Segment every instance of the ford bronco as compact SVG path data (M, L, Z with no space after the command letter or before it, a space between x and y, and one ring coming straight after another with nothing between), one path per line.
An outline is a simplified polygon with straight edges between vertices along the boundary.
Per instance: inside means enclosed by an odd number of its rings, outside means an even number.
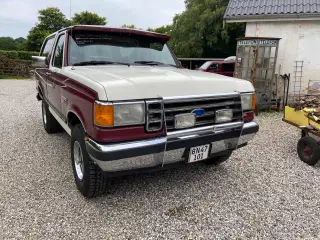
M105 191L108 178L117 175L133 173L139 171L152 171L182 164L202 162L215 165L228 159L233 151L247 144L259 130L259 126L254 120L255 90L252 84L248 81L206 72L184 69L168 45L169 36L151 32L131 29L100 26L75 25L60 30L47 37L42 46L39 56L34 56L35 75L38 101L42 101L42 117L44 129L50 134L65 130L71 137L71 160L76 186L85 197L93 197Z

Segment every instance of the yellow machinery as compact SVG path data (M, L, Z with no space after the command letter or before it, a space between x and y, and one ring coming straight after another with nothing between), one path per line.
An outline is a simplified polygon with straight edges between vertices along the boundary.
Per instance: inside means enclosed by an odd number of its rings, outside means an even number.
M319 146L320 138L320 118L316 115L320 115L320 108L304 108L301 110L297 110L289 106L285 106L284 113L283 121L296 127L301 129L301 137L298 142L297 147L297 151L300 159L304 162L310 165L315 165L320 158L320 144Z

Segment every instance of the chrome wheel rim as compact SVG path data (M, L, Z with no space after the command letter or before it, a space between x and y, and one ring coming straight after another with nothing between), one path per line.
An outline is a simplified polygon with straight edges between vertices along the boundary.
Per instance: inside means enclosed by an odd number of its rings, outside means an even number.
M44 124L47 124L47 119L45 105L43 102L42 107L42 112Z
M80 144L78 143L80 142L75 141L74 143L73 150L74 160L75 168L77 176L80 181L83 179L83 156Z

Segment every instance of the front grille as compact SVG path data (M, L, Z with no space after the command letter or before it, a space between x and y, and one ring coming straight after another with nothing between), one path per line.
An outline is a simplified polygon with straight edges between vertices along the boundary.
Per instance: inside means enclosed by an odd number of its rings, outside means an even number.
M154 132L162 130L163 124L163 104L162 100L150 100L146 101L146 107L147 111L146 116L146 128L147 132Z
M196 118L196 122L194 127L205 126L213 125L215 120L215 111L222 109L233 109L233 122L242 121L243 117L242 116L241 99L239 95L235 95L231 96L219 96L219 98L215 97L196 98L171 100L164 100L164 106L166 126L168 132L175 130L174 123L174 119L175 115L186 113L190 113L196 109L205 109L205 115Z

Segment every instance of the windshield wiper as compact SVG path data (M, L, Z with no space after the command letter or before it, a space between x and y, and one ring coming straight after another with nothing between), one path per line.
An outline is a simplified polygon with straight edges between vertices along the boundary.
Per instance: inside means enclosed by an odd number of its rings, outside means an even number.
M82 62L74 63L73 66L79 66L94 65L103 65L114 64L125 65L129 67L130 65L131 64L120 62L104 61L84 61Z
M176 65L170 64L166 64L161 62L153 61L135 61L134 63L142 64L147 65L153 66L158 65L163 65L177 67Z

